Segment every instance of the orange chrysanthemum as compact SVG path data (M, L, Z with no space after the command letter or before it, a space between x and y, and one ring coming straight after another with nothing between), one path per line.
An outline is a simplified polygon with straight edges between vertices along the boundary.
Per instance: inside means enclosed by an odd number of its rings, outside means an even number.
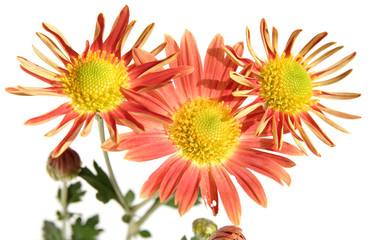
M245 117L239 117L239 107L244 102L243 98L233 96L232 92L240 87L238 83L229 79L230 70L235 70L235 65L222 49L223 39L220 35L215 36L207 51L203 68L196 42L192 34L186 31L182 38L180 49L171 36L166 36L166 52L168 56L180 52L177 60L170 63L172 67L184 65L194 66L195 71L188 76L175 78L175 83L145 94L139 94L128 89L123 89L124 96L147 107L149 111L165 117L166 124L160 124L144 120L146 131L142 133L136 133L132 132L119 135L120 141L119 146L109 139L102 147L106 150L111 151L128 150L124 159L140 162L157 159L171 154L167 160L150 176L141 189L141 197L146 198L152 196L159 190L160 201L166 201L175 191L175 202L178 206L180 215L185 214L195 203L200 188L202 198L213 211L215 216L218 211L218 192L230 220L236 225L240 224L241 206L238 194L229 174L233 175L244 190L255 202L262 206L266 207L267 203L266 196L260 182L248 168L271 178L280 183L290 184L290 177L283 167L291 167L295 164L286 157L266 152L261 150L276 150L271 139L255 137L251 128L253 124L264 112L260 109ZM303 153L292 145L285 143L281 153L292 155L299 155ZM243 52L243 43L238 43L232 48L239 52Z
M55 73L30 62L24 58L18 57L23 71L51 85L45 88L25 87L18 86L5 89L10 93L25 96L45 95L49 96L68 97L70 101L43 115L28 120L25 124L30 125L40 124L60 116L65 116L58 126L45 135L51 137L73 121L73 125L65 137L53 151L53 158L58 156L71 144L84 125L81 136L86 136L90 131L96 113L103 118L107 124L112 140L118 142L116 123L126 125L135 130L144 130L143 126L131 114L133 106L121 95L120 88L129 89L136 91L147 91L164 85L177 75L190 73L193 69L189 67L182 67L160 71L154 71L177 57L171 56L159 61L155 60L146 64L134 65L129 63L135 58L141 57L144 52L138 49L143 45L153 29L154 24L150 24L143 32L134 45L129 51L122 55L121 50L129 33L134 25L135 21L129 22L129 10L126 5L121 11L114 24L108 37L103 42L104 22L103 13L98 16L93 43L86 42L86 47L82 54L79 54L71 48L63 35L54 27L49 24L43 23L44 29L54 36L62 47L67 56L60 49L50 38L40 32L36 34L63 64L64 68L52 61L35 48L36 54L46 63L59 73ZM163 49L164 45L161 45L151 53L156 54Z
M266 22L263 18L260 26L262 39L268 59L263 61L255 54L250 42L250 33L247 27L246 31L248 48L255 61L239 57L232 48L228 47L225 50L237 64L243 67L244 71L240 73L231 72L231 78L241 84L248 87L248 90L234 92L234 96L256 96L256 99L243 111L248 113L258 108L264 108L265 112L262 119L257 125L255 132L258 136L267 126L271 127L275 145L281 150L283 139L283 134L287 132L291 133L297 145L306 153L300 141L304 141L307 146L315 155L320 156L302 126L303 121L319 139L329 146L335 146L328 136L321 129L309 113L312 112L334 128L347 133L347 131L327 117L325 113L335 116L348 119L356 119L361 117L330 109L321 104L319 98L342 99L352 99L361 96L356 93L326 92L314 88L332 84L341 80L351 73L352 69L330 79L319 80L336 72L345 66L355 57L356 53L351 54L326 69L316 72L310 70L342 48L341 46L328 51L313 61L316 56L335 43L331 42L320 47L308 56L305 56L328 34L325 32L318 34L307 43L297 55L292 54L292 48L297 37L301 30L294 31L291 35L282 54L278 54L278 31L273 27L271 42Z

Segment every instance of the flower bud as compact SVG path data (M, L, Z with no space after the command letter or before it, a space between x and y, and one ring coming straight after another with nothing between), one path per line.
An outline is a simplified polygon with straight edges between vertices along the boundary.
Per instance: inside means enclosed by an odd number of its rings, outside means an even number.
M213 221L203 218L199 218L194 221L192 225L193 227L193 232L195 236L196 237L202 240L208 240L211 235L217 230L217 226Z
M48 158L46 167L48 173L52 179L57 180L66 181L76 177L78 174L81 168L81 161L79 156L77 152L70 148L67 148L61 155L56 158L53 158L51 153Z
M246 239L242 233L242 231L240 228L233 226L226 226L217 230L209 239L210 240L246 240Z

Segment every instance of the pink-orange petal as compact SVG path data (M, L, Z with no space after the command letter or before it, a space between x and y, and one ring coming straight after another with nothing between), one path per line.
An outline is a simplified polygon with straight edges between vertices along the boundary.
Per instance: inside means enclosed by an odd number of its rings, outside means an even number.
M235 187L231 180L229 176L226 172L221 166L216 165L211 167L213 177L216 183L221 200L224 207L226 211L228 217L232 223L236 226L240 225L241 215L241 206L239 197Z
M119 141L118 136L116 123L115 118L109 113L111 112L101 112L100 115L103 119L105 122L107 126L107 128L109 132L110 137L114 142L118 143Z
M57 157L62 153L69 147L72 142L76 137L81 129L82 125L83 126L85 119L83 115L75 120L71 128L67 134L64 138L57 146L53 151L52 153L52 157L55 158Z
M252 137L250 138L244 138L240 140L240 145L243 146L256 149L262 149L281 153L293 156L302 156L303 154L298 148L291 144L287 142L283 142L283 146L282 149L277 149L274 145L274 143L272 139L266 138L256 138Z
M156 192L160 187L162 181L169 170L179 158L178 154L173 154L175 155L170 156L161 166L150 175L148 179L143 185L140 192L140 197L143 198L148 198L154 195Z
M103 14L101 12L98 16L95 28L94 39L90 48L91 51L95 51L102 48L103 40L103 36L105 25L105 19Z
M166 138L158 138L158 140L154 142L149 143L140 145L136 147L133 147L127 151L124 158L131 161L139 162L152 160L169 155L178 151L178 150L175 145L174 145Z
M271 178L283 186L283 182L290 186L291 180L289 175L276 161L276 156L273 161L272 156L271 158L272 154L266 156L264 155L259 155L259 151L255 151L255 150L244 147L240 147L231 157L232 161L237 164L251 169L259 173Z
M180 46L180 55L183 65L192 66L194 69L193 73L185 77L185 84L187 96L194 98L201 94L199 89L197 86L199 81L201 81L203 72L203 68L200 55L197 44L196 40L192 34L192 33L186 30L182 38Z
M72 106L71 108L70 103L64 103L55 109L47 113L37 117L30 119L25 122L26 125L32 125L41 124L54 119L59 116L63 115L72 111Z
M118 44L124 33L126 29L129 19L129 10L127 4L120 12L116 19L108 36L104 42L101 49L109 52L116 52L118 45Z
M187 160L180 157L169 169L167 173L165 175L160 186L159 191L160 201L163 202L167 200L172 194L177 186L186 169L189 167L190 163L191 162Z
M72 49L69 44L65 38L59 30L53 26L47 23L43 23L42 25L44 29L53 35L58 41L66 52L70 57L71 60L73 60L73 58L78 58L79 54Z
M226 161L224 164L225 169L232 175L236 178L238 182L246 193L258 204L264 207L268 206L267 205L267 199L263 188L260 182L255 175L245 168L242 167L235 164L230 161Z
M224 61L225 53L222 47L224 43L223 37L218 33L213 39L210 44L206 53L204 61L204 65L203 80L199 86L201 94L201 97L212 96L211 92L217 89L219 83L217 77L222 75L223 70L225 69L224 65Z
M191 164L185 172L179 182L175 195L175 204L178 204L178 211L180 215L181 216L182 216L191 209L194 204L196 201L199 191L199 184L201 176L200 171L200 167L196 165L192 164Z
M161 71L152 72L138 78L130 83L131 84L131 88L136 91L144 91L144 88L152 86L154 86L153 89L157 88L157 85L160 85L166 82L171 82L172 79L176 77L190 74L193 70L193 68L189 66L182 66L180 67L168 69Z
M218 212L218 204L219 206L217 187L211 172L210 168L204 166L201 170L201 174L200 189L203 201L204 201L205 205L211 208L213 212L213 215L216 216Z

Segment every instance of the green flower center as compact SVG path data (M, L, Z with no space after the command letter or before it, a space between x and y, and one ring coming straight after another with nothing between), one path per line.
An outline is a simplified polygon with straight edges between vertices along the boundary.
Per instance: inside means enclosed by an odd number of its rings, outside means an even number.
M306 109L311 104L312 90L312 83L309 74L301 64L291 59L280 58L280 59L269 60L269 63L262 67L260 76L261 92L262 96L267 100L267 105L274 109L284 113L293 114Z
M91 112L101 112L108 111L117 107L123 100L123 96L120 91L120 87L129 88L129 80L126 67L124 66L123 61L118 62L118 59L112 54L108 57L106 57L106 53L98 51L94 52L89 51L84 60L80 55L78 59L74 59L74 65L68 65L67 69L70 74L63 74L61 79L64 92L72 101L73 106L77 111L86 113Z
M218 164L230 157L237 146L241 131L241 126L231 113L231 109L227 106L223 106L223 102L219 103L215 100L200 98L184 103L173 116L174 123L168 127L170 140L179 148L182 156L199 165L211 165Z

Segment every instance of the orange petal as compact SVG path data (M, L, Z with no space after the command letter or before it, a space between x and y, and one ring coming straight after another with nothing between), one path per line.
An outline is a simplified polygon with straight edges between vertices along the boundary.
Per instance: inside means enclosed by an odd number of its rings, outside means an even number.
M261 184L257 178L250 171L245 168L239 166L227 160L224 164L225 169L232 175L234 175L238 182L246 193L258 204L264 207L268 206L267 205L267 199L263 188Z
M300 52L299 51L298 57L302 58L316 45L324 38L329 34L326 32L322 32L311 39L303 48Z
M159 168L152 173L148 179L143 185L140 192L140 197L143 198L148 198L154 195L156 192L160 187L162 181L169 170L179 158L178 154L173 154L175 155L170 156Z
M108 36L104 42L101 49L111 53L114 53L121 47L119 43L125 32L128 24L129 18L129 9L127 5L126 5L120 12L115 21Z
M78 118L74 121L73 125L67 134L64 138L53 151L52 156L54 158L56 158L67 149L78 134L85 120L86 119L82 116L83 117Z
M50 24L46 23L42 23L43 28L53 35L58 41L66 52L70 57L71 61L74 58L78 58L79 54L72 49L67 41L61 32L56 28Z
M196 165L193 164L192 163L184 173L182 177L179 182L175 195L175 204L178 204L178 211L180 215L181 216L182 216L191 209L194 204L196 201L199 191L199 184L201 176L200 171L200 167Z
M190 161L180 158L169 168L169 169L167 173L165 175L160 186L159 193L161 203L162 202L167 200L171 195L174 191L178 184L182 176L190 164Z
M203 75L203 69L200 55L196 41L192 33L186 30L182 38L180 46L180 54L181 60L183 65L192 66L194 69L193 73L185 77L184 85L186 89L187 96L193 99L200 95L199 89L197 86L201 80Z
M126 154L125 154L124 158L131 161L141 162L146 161L157 159L174 153L178 151L178 150L167 138L163 137L164 138L159 138L154 142L146 144L142 144L135 147L130 148Z
M302 156L303 154L298 148L291 144L286 142L283 143L283 147L280 150L275 147L274 142L272 139L266 138L256 138L250 137L252 138L248 138L240 139L240 145L243 146L256 149L262 149L281 153L293 156ZM288 160L291 162L293 161Z
M239 197L235 187L226 171L219 165L215 165L211 167L213 177L216 183L218 190L222 203L231 222L236 226L240 225L241 215L241 206Z
M92 50L90 51L95 51L99 49L102 49L103 40L103 36L105 25L105 19L103 14L101 12L98 16L95 28L95 31L93 41L90 49Z
M47 113L37 117L30 119L25 122L26 125L32 125L41 124L56 118L57 117L68 113L73 111L72 106L71 108L70 103L64 103L57 108Z
M214 217L215 216L216 216L218 212L218 204L219 206L218 197L217 187L216 185L210 169L211 168L205 167L204 166L201 170L201 176L200 189L203 201L204 201L205 205L207 205L212 209Z
M202 73L203 79L201 83L198 87L200 92L201 97L211 96L211 92L217 89L220 78L222 75L225 68L223 64L224 64L225 51L221 47L224 43L223 37L219 34L217 34L210 43L207 50L204 61L204 72Z
M291 179L289 175L277 162L279 156L270 154L264 154L266 153L260 155L258 151L241 146L232 156L231 158L233 162L240 165L251 169L255 171L271 178L283 186L283 180L289 186L291 182Z

